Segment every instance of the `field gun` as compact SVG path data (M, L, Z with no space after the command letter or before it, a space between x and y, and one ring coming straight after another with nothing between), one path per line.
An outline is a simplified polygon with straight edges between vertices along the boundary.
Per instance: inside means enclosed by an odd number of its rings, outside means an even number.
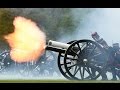
M74 40L67 43L65 43L49 40L47 45L46 50L48 50L53 51L58 53L58 66L60 71L64 77L70 80L95 80L99 77L101 76L102 71L101 67L103 66L103 62L104 64L106 59L107 61L106 53L105 55L105 51L97 42L90 40L84 39L82 40ZM92 73L92 70L95 70L97 74ZM101 65L101 63L100 60L103 61ZM96 63L97 61L97 65Z

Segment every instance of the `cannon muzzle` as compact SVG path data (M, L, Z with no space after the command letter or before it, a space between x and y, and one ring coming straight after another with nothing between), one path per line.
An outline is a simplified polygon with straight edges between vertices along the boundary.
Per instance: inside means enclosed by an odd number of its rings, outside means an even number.
M70 45L71 44L67 44L55 41L51 40L50 39L47 43L46 51L47 50L52 50L50 51L60 52L64 53L66 51L64 50L68 50L67 49Z
M51 40L50 41L49 39L48 44L46 48L46 50L49 50L57 52L65 53L65 51L69 48L71 44L68 44L64 43ZM75 51L78 50L78 47L73 47L73 48ZM71 54L72 54L72 53L71 52Z
M48 41L48 46L50 46L63 49L66 49L71 45L63 43L51 40Z

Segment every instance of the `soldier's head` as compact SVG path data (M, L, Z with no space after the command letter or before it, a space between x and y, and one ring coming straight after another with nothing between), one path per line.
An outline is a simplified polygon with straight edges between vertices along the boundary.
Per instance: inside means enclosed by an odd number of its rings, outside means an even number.
M100 37L97 32L93 32L95 33L91 33L93 34L91 35L94 40L97 41L101 38Z

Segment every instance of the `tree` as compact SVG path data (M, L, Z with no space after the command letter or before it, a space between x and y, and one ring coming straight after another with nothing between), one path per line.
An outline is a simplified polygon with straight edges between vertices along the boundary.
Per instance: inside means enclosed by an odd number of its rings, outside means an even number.
M7 27L4 27L4 29L13 28L11 27L12 25L10 24L13 19L10 15L12 14L14 16L22 16L26 18L28 18L32 20L37 23L38 26L46 33L47 39L47 40L52 39L52 40L56 40L62 37L63 36L67 35L71 35L75 30L76 32L76 28L78 25L82 25L80 23L82 22L88 13L94 10L95 9L84 8L86 9L82 8L78 8L76 9L70 8L3 8L3 11L1 12L7 12L5 17L8 16L9 16L9 19L5 20L1 20L2 19L1 17L0 20L3 21L5 22L1 22L7 25ZM7 29L5 33L1 32L1 34L6 34L10 32L13 32L11 31L7 32ZM5 16L3 15L2 17L3 17ZM11 30L13 29L9 29ZM6 19L4 18L3 18L4 19ZM9 21L11 22L8 22Z
M70 8L6 8L6 10L8 10L15 14L17 17L17 15L24 16L24 17L32 19L34 21L39 25L37 26L44 28L44 32L46 33L47 37L47 39L51 39L55 40L59 38L61 38L59 37L63 34L69 34L75 30L74 27L75 29L75 25L73 21L71 10ZM64 33L65 32L67 33Z
M8 44L7 43L3 37L3 36L8 34L14 32L13 21L14 18L13 14L9 11L8 10L0 9L0 47L1 49L7 47L8 49Z

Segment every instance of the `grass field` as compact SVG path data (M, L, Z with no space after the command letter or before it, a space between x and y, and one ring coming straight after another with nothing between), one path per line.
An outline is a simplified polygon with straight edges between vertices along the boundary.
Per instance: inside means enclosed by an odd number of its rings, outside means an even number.
M84 81L80 80L82 81L70 80L0 80L0 83L120 83L120 80L116 81L109 81L111 80L107 81L98 81L100 80L89 81L85 80L87 81Z
M0 83L120 83L120 80L114 81L109 80L105 81L97 80L78 80L80 81L74 80L68 80L62 76L55 76L55 75L52 77L45 76L43 77L41 76L37 77L23 76L22 76L18 74L14 74L14 76L12 72L12 74L8 73L6 74L1 74L0 77Z

